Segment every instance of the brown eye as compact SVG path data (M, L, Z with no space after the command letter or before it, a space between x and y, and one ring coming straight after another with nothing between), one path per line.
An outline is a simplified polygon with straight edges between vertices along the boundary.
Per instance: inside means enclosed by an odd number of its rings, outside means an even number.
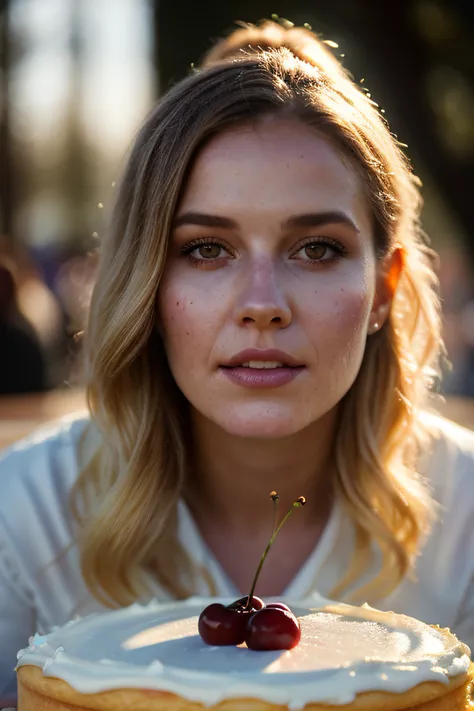
M205 245L200 245L197 249L200 257L204 259L214 259L219 257L222 249L221 245L215 244L203 244Z
M313 260L322 259L326 254L327 249L327 245L320 243L313 243L305 246L304 249L305 253L308 258Z

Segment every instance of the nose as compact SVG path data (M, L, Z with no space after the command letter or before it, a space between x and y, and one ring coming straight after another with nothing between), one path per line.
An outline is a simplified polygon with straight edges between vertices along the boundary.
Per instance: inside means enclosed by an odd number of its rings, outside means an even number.
M292 315L290 306L283 292L283 286L278 277L277 271L271 260L267 258L252 266L250 272L244 281L243 286L235 303L235 319L239 325L252 325L260 330L273 325L278 328L285 328L291 323Z

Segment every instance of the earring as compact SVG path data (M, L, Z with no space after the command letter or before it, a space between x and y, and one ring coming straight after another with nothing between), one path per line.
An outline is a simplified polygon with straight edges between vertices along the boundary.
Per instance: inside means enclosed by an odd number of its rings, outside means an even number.
M378 331L380 327L378 322L374 322L371 327L370 332L372 334Z

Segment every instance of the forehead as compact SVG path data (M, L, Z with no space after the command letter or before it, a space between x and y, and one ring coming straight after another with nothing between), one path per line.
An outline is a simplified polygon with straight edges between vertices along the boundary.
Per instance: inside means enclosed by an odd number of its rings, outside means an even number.
M231 128L212 138L196 157L184 193L182 207L191 208L206 205L206 209L226 209L226 204L230 208L238 203L251 207L274 205L277 210L294 210L296 202L301 208L324 209L344 207L351 211L365 202L361 180L349 163L331 143L314 129L296 120L271 117L254 124Z

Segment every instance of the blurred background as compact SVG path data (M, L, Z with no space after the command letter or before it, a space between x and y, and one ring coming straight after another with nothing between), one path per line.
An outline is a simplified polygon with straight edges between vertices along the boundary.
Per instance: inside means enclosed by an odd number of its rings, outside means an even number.
M0 419L3 423L0 444L13 440L38 421L84 406L80 382L80 338L94 277L97 247L105 230L117 180L132 137L150 108L167 86L185 76L217 38L233 29L235 21L253 22L274 16L310 26L328 41L354 77L382 108L423 182L424 209L423 225L439 255L446 344L453 369L447 369L441 390L448 400L442 407L448 415L474 428L474 52L473 0L285 0L227 0L218 4L203 0L0 0Z

